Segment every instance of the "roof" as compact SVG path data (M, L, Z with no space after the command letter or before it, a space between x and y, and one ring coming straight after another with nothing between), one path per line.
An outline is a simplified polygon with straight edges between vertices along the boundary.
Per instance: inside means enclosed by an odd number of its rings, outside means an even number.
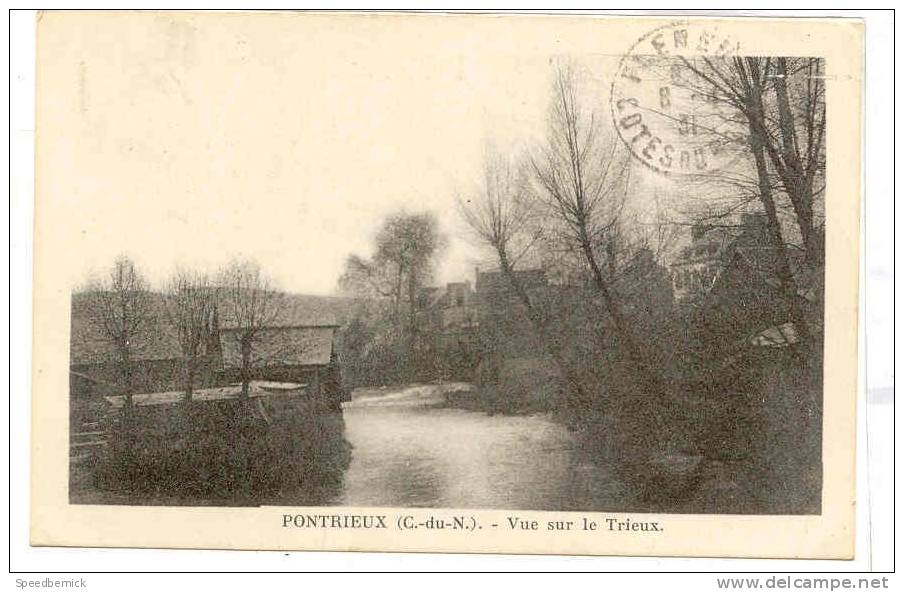
M115 345L105 336L100 312L99 293L80 293L72 296L71 307L70 365L90 365L103 363L115 360L117 355ZM173 326L167 322L163 295L151 292L148 296L149 314L144 327L133 339L131 345L131 355L133 360L161 360L179 357L180 353L177 334Z
M275 365L326 365L330 363L333 346L335 327L278 327L263 329L258 333L257 340L252 350L252 365L258 366ZM240 368L242 363L240 344L237 330L227 329L221 331L221 340L223 361L225 368Z
M312 331L319 336L329 334L331 341L333 329L349 315L352 308L351 299L337 297L283 294L279 313L267 326L274 328L282 328L286 333L308 341L307 331ZM107 363L118 359L115 345L105 336L100 315L99 296L96 292L72 294L71 306L70 365L75 366ZM148 293L150 313L143 329L134 338L131 345L131 356L134 361L166 360L180 358L181 354L176 329L167 321L164 294ZM228 315L221 312L218 316L222 334L230 330ZM284 343L276 347L284 350ZM306 353L301 359L309 359ZM313 331L321 327L324 331ZM225 354L226 344L224 340L223 345ZM284 336L276 339L284 340Z
M481 271L477 274L476 287L476 292L485 294L510 291L510 284L502 271ZM548 280L545 269L524 269L514 271L514 276L523 284L525 289L531 289L539 287L544 287L548 285Z
M278 301L274 307L275 315L266 325L274 327L329 326L337 326L341 324L351 315L354 305L353 299L343 297L278 293L273 295L274 299ZM228 310L228 302L221 298L219 316L220 326L224 329L235 328Z
M789 305L775 276L776 255L768 249L735 249L733 255L714 282L712 287L692 309L688 320L697 332L696 341L711 350L709 354L715 356L714 351L726 351L732 348L741 340L746 340L752 336L774 339L778 337L770 328L781 327L793 321ZM809 302L799 294L798 305L808 318L821 316L821 307ZM765 341L754 341L754 345L764 345Z

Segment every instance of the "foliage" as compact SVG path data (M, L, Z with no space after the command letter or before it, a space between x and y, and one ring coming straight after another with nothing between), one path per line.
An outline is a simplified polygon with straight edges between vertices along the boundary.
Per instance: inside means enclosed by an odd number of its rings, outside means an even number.
M360 299L357 313L343 332L343 343L347 346L342 360L351 384L368 385L432 378L436 360L431 349L430 336L426 334L419 296L431 278L436 260L446 242L436 219L431 213L411 213L401 212L385 217L376 236L372 255L368 258L353 254L347 258L344 271L339 281L339 289Z
M795 443L775 427L781 405L765 408L763 401L778 401L789 391L783 384L793 382L801 393L814 393L822 387L814 363L819 354L810 344L776 211L779 198L792 201L809 258L822 247L806 243L813 234L813 218L807 215L821 190L815 186L821 167L824 118L819 64L809 60L764 60L749 58L724 64L729 69L709 78L693 62L676 64L699 76L692 88L730 79L738 82L724 92L757 141L746 145L757 172L745 189L765 206L772 246L776 253L779 297L798 330L801 342L783 351L782 363L770 366L745 349L716 358L706 355L721 341L744 343L748 335L708 334L694 305L676 306L663 258L676 234L667 222L642 223L630 213L630 158L602 118L582 105L577 72L568 64L555 65L547 136L533 152L526 167L489 154L482 186L460 202L463 217L479 243L495 257L517 303L506 316L484 318L495 332L480 327L487 345L478 373L481 397L486 410L553 411L580 436L586 450L630 484L653 509L668 504L706 505L695 494L712 475L703 470L711 465L675 459L717 459L728 450L740 450L752 473L775 471L762 461ZM502 369L516 357L507 344L531 342L503 327L518 320L531 327L557 373L554 383L531 385L540 398L530 396ZM806 477L796 508L812 508L815 494L811 469L821 456L813 446L795 464ZM544 291L529 290L517 274L522 261L540 262L556 283ZM758 482L745 504L778 507ZM772 442L757 441L750 425L771 426ZM787 171L797 168L800 176L793 187ZM805 439L812 439L815 424L808 420ZM523 368L538 381L543 372ZM718 67L707 58L705 68Z
M255 408L258 402L239 399L213 402L193 402L170 406L138 407L113 419L108 455L96 472L97 485L102 489L118 490L159 498L188 498L208 500L212 503L259 503L265 499L281 499L295 504L321 503L324 491L337 485L350 459L350 447L344 439L341 415L316 408L315 403L298 401L290 412L264 420Z
M250 260L234 260L220 272L216 291L217 299L215 312L219 313L219 318L231 329L235 330L235 337L238 341L241 355L242 396L248 398L252 367L255 351L260 341L262 331L274 322L283 307L283 295L275 290L268 277L263 274L259 264Z
M134 262L125 255L120 255L114 262L112 268L105 277L90 281L83 290L94 297L96 305L95 322L99 323L100 333L114 346L118 359L116 360L121 377L121 384L128 406L132 405L132 352L134 342L141 332L146 329L151 318L150 303L147 280L137 269Z

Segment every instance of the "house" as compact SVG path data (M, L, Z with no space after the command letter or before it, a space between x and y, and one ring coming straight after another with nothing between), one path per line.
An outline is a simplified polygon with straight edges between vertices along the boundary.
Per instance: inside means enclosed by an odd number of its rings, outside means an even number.
M325 391L341 391L338 376L339 357L336 347L337 324L333 299L307 296L284 295L278 314L258 334L252 352L252 379L304 384L311 393L321 394ZM122 394L124 389L120 364L115 345L104 335L97 294L81 293L72 296L70 348L70 393L73 398L81 399ZM180 390L184 384L184 364L176 330L167 319L164 295L150 292L147 299L150 313L130 346L131 391L136 394ZM199 389L229 385L241 380L241 355L237 327L231 326L219 311L221 302L210 317L195 379L195 387Z
M738 252L751 253L762 252L767 257L772 256L773 248L768 235L767 224L764 215L757 213L745 213L740 216L739 225L714 225L698 224L692 227L690 244L683 248L670 267L675 298L679 302L703 295L711 289L720 273Z
M420 326L424 329L424 343L437 357L437 370L447 377L454 376L466 377L474 362L479 321L475 297L469 281L447 283L444 287L423 287L419 294L418 309L421 320Z
M697 233L692 244L672 266L673 284L686 303L693 301L688 319L696 343L700 343L706 351L706 357L718 360L743 344L756 347L782 347L793 344L797 339L797 331L792 320L791 305L802 311L809 326L819 330L822 324L823 267L808 269L797 251L787 250L786 255L798 289L791 302L780 281L780 258L768 235L765 219L761 215L747 214L741 216L741 226L729 233L722 229L708 231L709 239ZM715 247L710 256L705 248L711 245Z
M673 289L676 300L682 301L705 292L711 287L722 266L725 253L735 238L729 228L700 225L694 225L691 234L691 243L682 249L679 255L671 265Z
M116 347L105 335L101 313L100 295L93 293L80 293L72 295L70 326L70 395L79 398L122 394L122 372ZM148 314L138 334L134 336L130 345L132 391L137 392L157 392L181 387L184 375L177 331L168 321L163 294L150 293L147 298ZM216 359L205 354L200 361L196 384L200 388L215 384Z
M329 381L335 381L338 370L338 354L336 350L336 336L339 326L334 324L296 325L266 327L259 332L252 354L250 376L252 380L274 381L305 384L314 392L320 394ZM239 383L242 378L242 358L238 328L221 328L220 341L222 349L221 366L217 375L219 384Z
M501 270L481 271L479 269L475 271L476 277L475 291L479 305L483 307L498 307L520 303L518 296L514 291L509 280ZM513 271L514 276L520 285L529 293L545 289L550 285L545 269L524 269Z

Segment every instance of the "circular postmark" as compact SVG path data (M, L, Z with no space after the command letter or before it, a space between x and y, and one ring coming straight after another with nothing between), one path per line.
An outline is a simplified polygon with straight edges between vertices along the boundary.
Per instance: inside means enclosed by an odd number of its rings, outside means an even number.
M739 53L739 45L709 21L683 21L662 26L641 37L621 59L612 84L610 106L615 128L632 155L649 168L661 174L696 175L711 173L728 168L739 156L747 138L744 126L728 97L720 97L721 79Z

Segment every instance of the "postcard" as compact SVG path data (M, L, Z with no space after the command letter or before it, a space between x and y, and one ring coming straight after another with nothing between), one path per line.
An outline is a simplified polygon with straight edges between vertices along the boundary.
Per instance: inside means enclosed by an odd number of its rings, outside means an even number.
M854 547L857 338L863 26L854 19L516 14L127 11L43 11L37 17L35 233L31 544L59 546L741 557L852 558Z

